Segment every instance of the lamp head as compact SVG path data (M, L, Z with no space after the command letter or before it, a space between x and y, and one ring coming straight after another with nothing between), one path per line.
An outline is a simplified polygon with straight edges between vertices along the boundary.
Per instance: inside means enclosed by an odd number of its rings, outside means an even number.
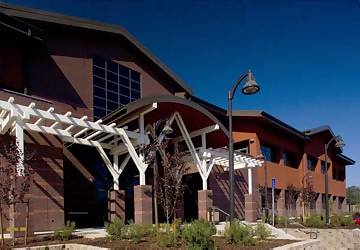
M345 145L345 144L341 136L336 136L335 139L335 147L339 148L343 148Z
M260 87L255 80L255 78L250 69L247 74L247 79L242 89L242 93L246 95L250 95L255 94L260 91Z
M173 133L173 130L168 123L167 121L162 131L163 134L165 135L169 135Z

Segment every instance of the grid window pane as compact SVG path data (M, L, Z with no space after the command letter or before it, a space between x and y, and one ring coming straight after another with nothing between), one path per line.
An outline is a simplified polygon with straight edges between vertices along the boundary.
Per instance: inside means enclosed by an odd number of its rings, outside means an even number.
M129 75L130 69L124 66L120 65L118 65L119 67L119 75L120 75L126 78L129 78Z
M120 84L120 94L126 96L130 96L130 89L127 87L121 86Z
M93 58L93 69L94 113L94 118L97 119L101 118L118 108L127 104L131 101L135 101L141 97L141 85L140 81L141 77L140 73L109 60L97 56Z
M120 76L119 79L119 83L121 86L130 87L130 82L128 78L125 78Z
M132 81L131 82L131 88L140 92L140 83L139 83Z
M133 71L131 71L131 80L135 81L140 82L140 73Z
M93 69L93 75L98 77L105 78L105 69L94 66Z
M93 79L94 85L95 86L100 87L105 89L106 87L106 83L105 79L98 77L94 75Z
M112 91L117 93L118 91L118 85L119 84L115 83L108 81L107 84L107 91Z

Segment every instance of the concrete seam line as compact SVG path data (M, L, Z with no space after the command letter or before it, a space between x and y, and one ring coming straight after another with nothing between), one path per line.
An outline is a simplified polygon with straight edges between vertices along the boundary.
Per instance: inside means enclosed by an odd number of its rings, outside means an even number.
M320 243L320 240L316 239L310 239L308 240L307 240L299 242L292 243L282 246L278 246L280 247L273 248L273 250L282 250L302 248L303 249L305 247L317 245Z

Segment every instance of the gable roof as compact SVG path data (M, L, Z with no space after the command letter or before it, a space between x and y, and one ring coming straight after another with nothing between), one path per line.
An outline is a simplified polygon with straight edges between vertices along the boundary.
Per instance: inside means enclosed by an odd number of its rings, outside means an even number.
M149 59L158 67L163 71L184 90L187 94L192 94L192 89L181 79L174 73L153 54L131 34L127 30L122 27L118 25L108 24L86 19L46 11L24 7L22 7L11 4L0 2L0 12L11 17L29 19L52 23L81 28L110 33L121 35L131 43L143 54Z

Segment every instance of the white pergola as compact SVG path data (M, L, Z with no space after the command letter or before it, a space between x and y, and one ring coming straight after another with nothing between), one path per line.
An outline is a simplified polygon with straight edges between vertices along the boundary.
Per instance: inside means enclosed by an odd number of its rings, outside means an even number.
M0 135L9 132L16 137L16 141L22 158L19 162L18 167L18 174L22 176L24 167L23 163L24 157L24 130L31 132L39 133L57 136L64 142L94 147L96 148L113 178L115 190L119 189L119 177L131 158L133 160L139 172L140 178L140 185L145 185L145 173L148 166L145 162L144 157L141 150L137 150L140 145L149 144L149 139L146 133L153 128L149 123L146 127L144 116L157 108L157 103L153 103L120 123L103 124L101 119L95 122L89 121L86 116L79 118L73 117L71 112L67 112L63 114L56 113L53 107L44 110L36 108L36 104L32 102L27 106L16 104L12 96L6 101L0 100ZM167 121L169 127L176 121L182 136L171 139L171 143L177 144L182 141L186 143L191 159L195 164L203 182L203 189L207 190L207 180L214 165L218 165L222 166L226 169L228 166L228 151L224 148L215 149L207 148L206 134L219 130L220 126L215 124L190 132L188 130L179 112L174 111ZM262 162L245 155L238 153L234 153L234 163L235 169L248 168L248 173L249 193L252 193L252 178L251 169L255 167L261 166ZM134 131L129 131L125 125L129 122L137 119L139 127ZM201 148L195 148L192 138L201 136ZM165 134L161 132L157 141L161 143L165 138ZM127 154L121 164L119 164L119 155ZM113 161L109 160L109 155L113 157ZM108 149L108 153L104 152Z
M19 176L23 174L24 164L24 130L39 133L57 136L65 142L95 147L104 161L114 180L114 188L118 190L118 179L123 169L130 158L134 161L140 173L140 184L145 185L145 173L147 166L143 160L143 156L134 149L137 145L150 143L147 135L143 132L130 131L123 127L116 127L115 123L107 125L103 124L101 119L95 122L89 121L87 117L77 118L73 117L71 111L64 114L55 113L53 106L46 110L36 108L36 104L32 102L27 106L16 104L13 97L9 97L8 101L0 101L0 134L4 134L8 132L15 136L21 158L17 167ZM119 154L115 151L120 148L125 149L128 155L123 163L119 167L118 160ZM104 150L111 150L114 159L112 163ZM149 110L145 110L142 115L157 107L155 102Z

